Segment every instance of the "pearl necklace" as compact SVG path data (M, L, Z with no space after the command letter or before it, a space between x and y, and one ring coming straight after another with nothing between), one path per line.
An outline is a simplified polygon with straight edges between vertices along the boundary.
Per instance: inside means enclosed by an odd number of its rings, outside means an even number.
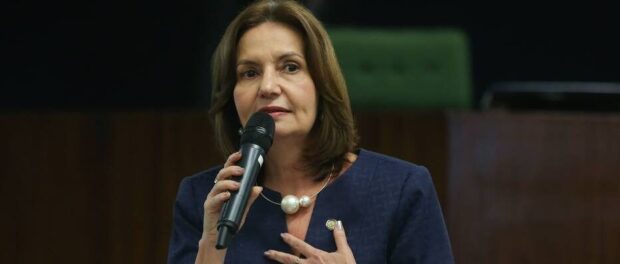
M280 206L283 211L287 214L295 214L301 207L305 207L303 208L309 207L312 203L312 199L316 196L327 186L333 175L334 166L332 167L329 176L325 182L321 189L311 196L304 195L299 198L294 195L287 195L283 197L281 203L275 202L264 196L262 192L260 194L262 197L271 203Z

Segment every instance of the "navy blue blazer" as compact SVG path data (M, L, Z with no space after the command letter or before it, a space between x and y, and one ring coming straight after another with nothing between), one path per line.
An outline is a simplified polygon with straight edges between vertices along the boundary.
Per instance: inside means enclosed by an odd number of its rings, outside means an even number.
M305 241L314 247L329 252L335 251L336 247L332 231L328 230L325 225L327 220L334 219L342 221L349 244L357 263L454 263L450 244L442 213L430 175L426 168L390 157L362 149L356 161L344 174L337 178L317 196ZM194 263L203 226L203 204L221 165L182 180L174 207L173 226L169 249L168 263ZM264 251L272 249L291 253L290 247L280 239L280 233L287 232L285 213L277 206L259 197L252 206L249 211L244 225L234 238L226 254L225 263L275 263L263 256ZM262 192L273 201L281 200L281 194L265 187Z

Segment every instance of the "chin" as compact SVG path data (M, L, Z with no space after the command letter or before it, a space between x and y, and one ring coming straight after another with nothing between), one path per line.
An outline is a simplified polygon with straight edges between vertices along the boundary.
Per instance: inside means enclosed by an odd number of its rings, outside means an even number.
M280 139L301 138L305 138L309 133L309 131L305 131L293 130L282 128L279 129L277 125L276 126L276 130L274 134L274 141Z

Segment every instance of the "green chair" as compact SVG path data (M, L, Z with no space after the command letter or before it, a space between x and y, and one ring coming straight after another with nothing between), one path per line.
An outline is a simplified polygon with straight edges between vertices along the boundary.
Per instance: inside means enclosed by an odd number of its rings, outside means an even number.
M353 109L421 109L470 108L472 104L472 94L468 43L466 33L456 29L416 29L400 30L333 28L328 30L346 79Z

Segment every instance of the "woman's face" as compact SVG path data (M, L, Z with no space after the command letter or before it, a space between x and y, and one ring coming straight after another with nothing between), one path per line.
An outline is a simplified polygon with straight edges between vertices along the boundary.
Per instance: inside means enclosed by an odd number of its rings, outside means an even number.
M309 73L306 61L302 36L291 28L281 23L265 22L245 32L240 39L237 52L236 73L237 79L234 91L234 102L241 122L244 126L253 113L259 111L267 112L273 117L276 127L275 138L292 137L306 138L313 125L317 114L317 99L314 83Z

